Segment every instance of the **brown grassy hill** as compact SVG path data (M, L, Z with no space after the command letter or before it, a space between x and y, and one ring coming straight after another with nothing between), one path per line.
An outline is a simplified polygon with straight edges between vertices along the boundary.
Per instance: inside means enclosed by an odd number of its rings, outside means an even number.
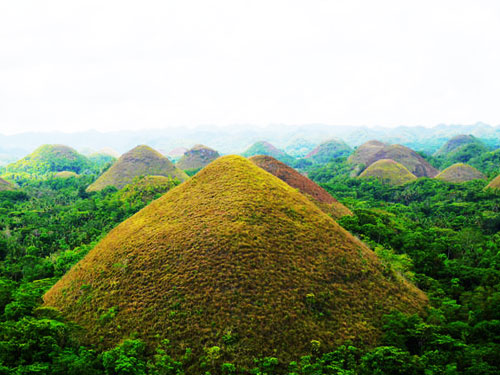
M361 146L360 146L348 160L352 164L362 164L368 166L381 159L391 159L403 165L412 173L418 177L434 177L440 172L433 167L420 155L411 149L405 146L396 144L392 145L384 145L380 142L376 141L371 141Z
M471 135L465 135L464 134L455 136L447 141L433 156L445 156L456 151L461 148L467 145L475 144L482 148L486 151L486 147L480 140L475 137Z
M306 177L302 175L294 169L274 158L270 156L261 155L257 156L254 156L249 159L255 164L270 173L282 180L292 187L294 187L314 201L323 211L330 214L335 218L339 218L346 215L352 215L352 212L345 206L332 197L328 192Z
M486 179L485 175L473 167L463 163L457 163L447 168L437 175L436 178L444 181L456 183L464 182L473 180L478 179Z
M363 164L366 166L372 163L373 158L375 154L384 148L386 144L376 140L371 140L359 146L354 153L349 156L348 161L349 163L357 165L359 164Z
M91 251L44 295L45 305L59 309L64 316L85 328L86 340L102 347L109 347L132 335L153 344L165 338L170 340L174 351L183 352L186 347L192 348L195 356L215 345L221 347L224 361L251 366L253 356L278 355L285 361L309 352L311 340L319 340L326 351L346 339L356 339L372 345L379 341L382 314L394 309L410 313L419 311L427 304L425 294L384 267L373 252L341 227L300 192L243 157L225 156L216 160L193 177L167 193L115 228Z
M15 189L14 185L12 184L6 180L0 177L0 191L10 191Z
M62 171L54 174L54 177L59 178L65 178L78 177L80 176L76 173L71 171Z
M134 178L138 176L157 175L175 178L181 181L187 180L187 175L182 171L177 168L164 156L155 150L145 145L140 145L124 154L105 172L92 184L87 189L88 192L101 190L108 186L114 186L119 189L132 182Z
M500 191L500 175L496 177L486 186L486 189L499 189Z
M361 178L375 178L379 179L383 183L393 185L401 185L412 181L416 179L417 177L409 171L406 167L399 163L398 163L391 159L382 159L375 162L365 169L359 176Z
M176 166L181 169L186 170L202 168L209 164L220 156L218 152L206 146L202 145L195 145L194 147L184 153L180 160L176 164Z

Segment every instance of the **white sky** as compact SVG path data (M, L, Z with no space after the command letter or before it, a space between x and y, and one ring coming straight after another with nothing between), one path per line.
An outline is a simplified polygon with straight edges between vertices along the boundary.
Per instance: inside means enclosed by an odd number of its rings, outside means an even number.
M434 125L438 123L472 123L480 121L500 124L500 0L413 0L248 0L78 1L2 0L0 4L0 133L10 133L31 130L58 130L73 131L86 129L113 130L208 124L322 123L340 125Z

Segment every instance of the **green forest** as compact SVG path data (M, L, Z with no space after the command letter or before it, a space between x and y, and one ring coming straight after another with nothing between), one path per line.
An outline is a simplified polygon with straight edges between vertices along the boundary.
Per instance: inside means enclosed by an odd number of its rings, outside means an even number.
M51 173L47 174L45 164L39 172L22 165L22 172L14 177L18 188L0 192L0 374L239 374L337 375L406 374L424 375L441 374L500 374L500 190L486 189L487 180L452 183L426 177L419 178L403 185L390 185L373 178L361 179L352 175L352 167L344 155L320 164L298 159L294 164L354 213L336 220L340 225L373 249L388 273L413 283L427 295L430 303L421 314L405 314L396 310L383 315L380 339L375 346L354 338L346 340L335 348L324 348L320 341L312 340L307 344L310 352L291 361L283 361L278 351L274 355L248 358L253 366L244 366L227 360L239 336L230 330L222 336L223 345L207 345L202 354L194 354L190 347L178 348L165 336L155 347L132 335L113 348L102 349L97 345L87 345L81 340L83 328L65 318L55 309L43 305L42 295L116 226L180 183L178 179L164 179L161 184L145 183L144 176L134 177L133 183L120 190L112 186L96 192L85 191L110 164L88 165L72 169L83 174L61 179ZM441 169L457 161L470 163L491 178L500 172L497 153L485 152L479 156L473 151L449 158L424 156L437 168ZM306 302L319 320L327 313L312 294ZM117 312L113 307L101 312L99 319L103 324L112 324Z

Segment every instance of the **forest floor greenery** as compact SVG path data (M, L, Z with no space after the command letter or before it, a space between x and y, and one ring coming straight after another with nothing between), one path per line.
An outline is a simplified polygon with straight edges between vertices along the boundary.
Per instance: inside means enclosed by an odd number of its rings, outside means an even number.
M344 158L320 167L309 167L309 176L353 211L354 215L340 219L339 223L370 246L388 266L414 282L429 296L431 306L425 317L394 312L385 316L380 346L369 348L347 342L332 352L324 352L320 342L310 342L311 353L290 363L280 362L279 353L274 357L255 358L253 368L243 369L222 361L221 347L207 347L203 356L195 358L188 348L182 356L172 356L171 344L166 340L151 350L140 340L132 338L103 353L78 342L79 327L61 318L57 311L41 307L41 296L75 263L115 226L142 208L151 200L161 195L162 191L124 195L112 187L89 195L84 189L97 177L93 175L64 179L21 180L19 190L0 192L0 374L192 374L194 369L201 374L284 374L295 375L416 374L421 375L444 374L500 374L500 193L484 190L486 180L455 184L424 178L399 187L383 185L374 180L350 179ZM113 319L113 312L109 311L102 319ZM499 172L488 169L489 177Z

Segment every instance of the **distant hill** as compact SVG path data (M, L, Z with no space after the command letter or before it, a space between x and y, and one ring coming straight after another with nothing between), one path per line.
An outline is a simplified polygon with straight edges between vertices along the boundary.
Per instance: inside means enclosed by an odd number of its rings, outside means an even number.
M195 359L204 354L207 347L218 346L224 360L237 366L254 367L253 359L279 354L281 364L310 353L311 340L318 340L324 353L351 338L370 346L380 342L383 315L395 309L410 314L422 311L428 303L425 295L417 288L383 266L373 251L351 235L302 194L279 179L238 155L219 158L190 179L167 193L115 228L44 295L45 306L57 308L64 317L84 328L86 342L109 348L130 337L144 340L150 347L168 337L174 358L191 348Z
M317 143L311 141L303 138L296 138L289 142L284 149L285 152L291 156L297 158L303 158L316 147Z
M484 151L487 151L487 147L477 138L471 135L461 135L457 135L447 141L433 156L446 156L457 151L464 146L474 144L484 148Z
M406 167L399 163L391 159L382 159L378 160L366 168L359 176L359 178L377 178L383 183L391 185L402 185L418 178L409 171Z
M465 182L470 181L476 179L486 179L485 175L473 167L463 163L457 163L447 168L437 175L436 178L444 181L456 183Z
M15 189L15 186L11 183L4 179L0 177L0 191L10 191Z
M62 171L54 174L54 177L59 178L65 178L78 177L80 176L76 173L71 171Z
M166 176L138 176L140 177L135 177L131 183L127 185L118 192L118 197L129 202L139 201L145 203L155 198L157 198L179 184L179 181Z
M248 158L253 156L262 155L271 156L274 158L287 164L293 163L294 158L283 151L277 148L270 143L266 141L259 141L250 146L246 151L241 154L243 156Z
M100 167L107 165L110 163L113 163L118 159L110 154L97 152L98 153L93 153L88 156L89 161L95 165L95 166Z
M317 163L325 163L331 160L342 156L346 156L350 154L352 150L345 142L339 139L331 139L327 141L322 143L305 156L307 158Z
M366 166L372 163L376 154L384 148L386 144L377 140L371 140L359 146L352 155L349 155L348 162L355 165L362 164Z
M72 148L64 145L48 144L39 147L29 155L14 163L10 164L6 167L7 172L14 173L25 173L37 175L44 175L52 172L67 171L71 171L79 174L91 167L90 161L85 157Z
M184 154L176 164L177 167L183 170L189 170L202 168L209 164L220 156L218 152L206 146L198 144L189 150L184 153Z
M348 160L348 162L355 165L360 164L368 166L379 160L386 159L391 159L403 165L412 173L418 177L435 177L439 172L436 168L432 167L424 158L414 151L407 147L400 145L385 145L377 141L371 141L366 144L360 146Z
M140 145L124 154L92 184L87 189L88 192L101 190L108 186L114 186L119 189L132 182L135 177L141 176L158 175L176 178L180 181L187 179L187 175L182 171L177 168L164 156L157 151L145 145Z
M306 177L302 175L294 169L274 158L270 156L259 155L261 156L252 156L250 159L253 163L282 180L292 187L297 189L304 194L314 202L325 212L332 215L332 217L337 218L348 215L352 215L352 212L345 206L332 197L328 192Z
M486 189L489 189L500 190L500 175L496 177L486 186Z

